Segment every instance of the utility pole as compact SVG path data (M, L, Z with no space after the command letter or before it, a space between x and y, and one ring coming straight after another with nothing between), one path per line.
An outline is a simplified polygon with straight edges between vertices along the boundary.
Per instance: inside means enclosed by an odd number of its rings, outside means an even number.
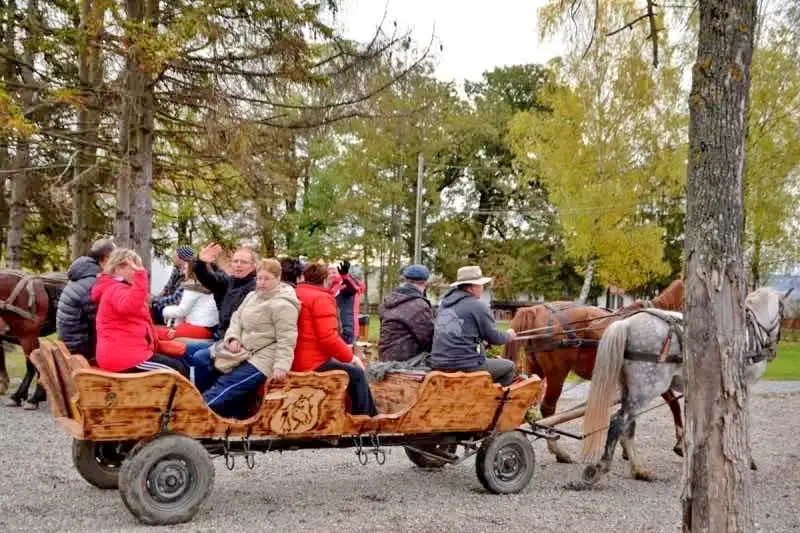
M423 180L424 164L424 158L422 153L418 153L418 172L416 192L415 230L414 251L414 263L418 265L421 261L421 241L422 219L421 215L422 205Z

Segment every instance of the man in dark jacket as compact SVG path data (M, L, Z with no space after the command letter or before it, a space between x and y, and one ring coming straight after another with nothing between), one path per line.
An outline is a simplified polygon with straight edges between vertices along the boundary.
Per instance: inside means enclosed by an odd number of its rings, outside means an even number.
M199 282L213 294L219 313L219 323L218 330L219 338L223 337L230 323L231 318L249 292L255 290L256 282L255 272L257 260L256 254L252 249L243 247L234 252L231 262L231 274L229 275L218 268L213 263L219 255L222 250L220 245L213 243L203 248L194 266L194 272Z
M83 355L92 363L94 362L96 341L95 320L97 309L90 297L91 290L108 257L115 247L113 241L109 239L99 239L93 243L88 255L77 258L70 267L67 274L69 280L60 297L57 306L56 322L59 339L63 341L72 353L77 353Z
M494 319L487 304L480 300L485 285L490 282L491 278L483 277L480 267L476 266L458 268L456 283L451 284L452 288L441 301L436 323L436 327L431 354L428 360L429 367L440 370L472 372L485 370L490 373L494 381L506 386L511 384L515 376L515 367L512 361L504 359L486 358L484 344L502 345L515 339L517 334L511 329L504 333L498 330Z
M381 323L380 328L379 355L380 361L405 361L421 353L431 351L434 328L434 315L429 301L424 295L431 272L424 266L416 264L407 267L403 272L405 282L384 299L379 311Z

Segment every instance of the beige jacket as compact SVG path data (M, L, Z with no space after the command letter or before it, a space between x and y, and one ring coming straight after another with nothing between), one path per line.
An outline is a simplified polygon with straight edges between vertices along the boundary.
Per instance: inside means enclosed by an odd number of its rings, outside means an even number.
M215 367L222 372L228 372L243 362L248 361L266 376L270 377L274 367L289 371L292 365L297 337L297 321L301 304L291 286L281 282L274 290L264 293L253 291L248 294L231 319L230 325L221 344L214 355ZM231 339L237 339L243 346L243 352L232 354L224 348Z

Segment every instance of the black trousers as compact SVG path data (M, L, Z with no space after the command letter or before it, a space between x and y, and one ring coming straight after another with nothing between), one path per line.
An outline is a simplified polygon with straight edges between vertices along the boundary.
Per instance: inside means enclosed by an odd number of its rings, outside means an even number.
M343 370L348 373L349 377L348 392L352 404L351 409L351 414L364 414L375 417L378 413L373 400L369 387L367 378L363 370L353 365L342 363L332 357L329 361L323 364L316 369L317 372L322 372L334 370Z

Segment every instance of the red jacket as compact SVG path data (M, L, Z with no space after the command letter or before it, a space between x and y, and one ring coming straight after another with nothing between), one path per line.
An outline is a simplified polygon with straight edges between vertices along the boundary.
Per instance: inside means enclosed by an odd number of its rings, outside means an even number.
M96 356L98 365L101 369L116 372L130 369L152 357L156 349L156 338L147 304L149 289L148 277L145 270L133 272L132 285L105 274L99 276L91 292L91 298L99 306L96 318L97 342Z
M350 363L353 359L353 353L340 337L338 331L338 320L335 300L328 290L320 286L307 283L299 283L296 289L296 294L301 303L298 324L298 335L292 370L298 372L313 371L333 357L344 363Z

